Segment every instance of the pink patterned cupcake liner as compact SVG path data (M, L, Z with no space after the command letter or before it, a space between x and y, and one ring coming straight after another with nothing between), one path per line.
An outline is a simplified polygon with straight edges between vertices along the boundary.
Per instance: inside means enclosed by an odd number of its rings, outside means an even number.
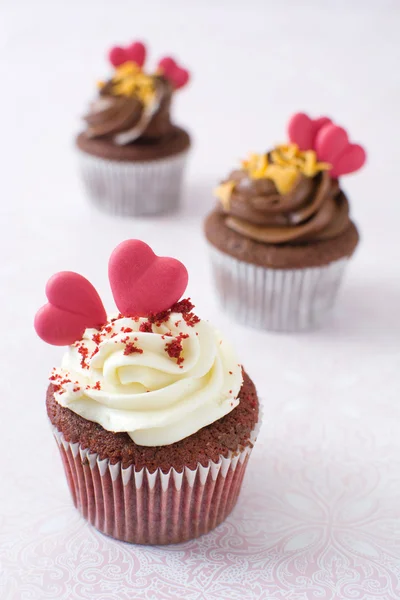
M84 185L91 201L99 208L112 214L126 216L149 216L177 211L180 204L183 178L188 150L173 156L157 160L141 162L125 162L106 159L79 152L79 165Z
M132 466L123 469L121 461L111 465L109 459L100 460L99 455L81 447L79 443L69 443L59 431L53 427L53 432L59 448L74 505L89 522L100 531L119 540L139 544L169 544L183 542L207 533L225 520L236 504L253 444L236 453L230 453L228 457L221 456L217 462L210 461L206 467L199 463L195 469L184 468L181 473L172 468L167 474L159 469L151 473L146 467L136 472ZM255 441L259 427L259 423L251 435L251 442Z
M249 264L211 247L211 260L216 287L222 306L236 320L251 327L280 332L293 332L312 329L321 325L327 318L334 305L348 261L347 257L335 261L325 266L293 269L276 269Z

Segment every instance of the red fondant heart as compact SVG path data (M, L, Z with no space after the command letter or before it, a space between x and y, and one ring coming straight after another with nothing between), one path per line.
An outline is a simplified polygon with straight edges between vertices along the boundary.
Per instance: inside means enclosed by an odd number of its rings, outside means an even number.
M146 49L143 43L139 42L134 42L125 48L118 46L113 47L109 52L109 59L111 63L114 67L118 67L128 61L135 62L139 67L143 67L146 57Z
M158 64L158 68L164 73L166 73L174 69L177 65L175 61L172 57L164 57L164 58L160 60Z
M85 277L73 272L59 272L52 276L46 284L46 295L49 302L36 313L34 324L37 334L45 341L53 345L70 345L81 338L86 328L96 328L104 324L107 320L107 316L101 300L93 285Z
M347 132L342 128L331 123L323 127L318 133L316 139L316 147L319 160L329 162L332 164L337 156L343 152L349 144Z
M158 68L163 74L170 82L176 90L177 89L182 88L189 80L190 75L188 71L180 67L172 57L166 57L158 62Z
M140 67L144 65L146 57L146 48L143 43L139 42L135 42L125 48L125 53L127 57L127 60L134 62Z
M332 167L329 174L334 177L353 172L362 167L366 159L366 154L363 148L357 144L352 144L349 142L347 132L342 128L331 123L321 128L317 135L315 144L317 155L319 160L330 163Z
M331 122L328 117L321 117L313 120L303 113L298 113L292 116L288 124L288 133L289 139L292 143L296 143L298 145L299 149L304 151L314 149L314 145L317 133L322 127Z
M364 164L366 160L366 153L363 147L357 144L349 144L349 146L336 158L334 168L330 170L331 177L336 177L354 172L361 168Z
M125 62L127 61L125 49L121 47L117 46L114 46L109 52L109 60L110 62L115 68L121 65Z
M187 286L188 280L188 274L184 265L176 259L164 257L158 257L147 244L139 240L127 240L119 245L112 253L109 263L109 278L115 302L120 312L126 316L146 316L158 313L168 309L181 298Z
M190 75L189 74L188 70L178 67L176 67L172 74L172 78L174 85L175 89L179 89L183 87L188 83Z

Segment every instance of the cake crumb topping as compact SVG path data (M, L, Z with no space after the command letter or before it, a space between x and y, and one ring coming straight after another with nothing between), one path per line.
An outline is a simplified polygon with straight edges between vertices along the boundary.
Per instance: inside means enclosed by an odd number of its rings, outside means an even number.
M184 362L184 358L182 355L183 349L182 340L189 338L189 335L181 333L170 342L165 345L165 351L167 352L168 356L172 358L176 358L178 366Z

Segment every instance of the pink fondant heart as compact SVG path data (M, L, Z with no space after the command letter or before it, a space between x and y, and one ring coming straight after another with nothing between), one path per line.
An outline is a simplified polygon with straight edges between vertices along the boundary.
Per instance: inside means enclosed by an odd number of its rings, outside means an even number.
M160 60L158 64L158 68L165 73L169 72L170 70L175 68L177 65L175 61L172 57L164 57L164 58Z
M119 245L112 253L109 263L109 278L115 302L120 312L126 316L147 316L152 313L156 314L168 309L181 298L187 286L188 280L188 274L184 265L176 259L164 257L158 257L147 244L139 240L127 240Z
M326 117L323 116L313 120L314 137L313 142L313 149L315 146L315 140L318 133L322 127L331 123L332 122L330 118Z
M117 67L123 64L128 60L126 56L126 52L124 48L118 46L114 46L109 52L109 60L111 64L115 67Z
M332 164L337 156L343 152L349 144L347 132L342 128L331 123L321 128L316 137L315 145L318 157L319 160L329 162Z
M172 57L166 57L159 61L158 65L158 69L163 73L164 77L168 79L175 89L179 89L186 85L189 80L190 75L188 71L180 67Z
M143 43L139 42L134 42L126 47L114 46L109 52L109 59L111 63L114 67L118 67L128 61L135 62L139 67L143 67L146 57L146 49Z
M125 48L125 53L127 57L127 60L134 62L140 67L144 65L146 57L146 48L144 44L140 42L135 42Z
M292 116L288 124L288 135L291 142L297 144L300 150L307 150L312 148L313 138L312 121L305 113L298 113Z
M347 133L344 129L333 124L327 124L318 133L316 139L315 146L317 154L319 160L330 163L332 167L329 174L333 177L336 177L353 172L362 167L366 159L366 154L364 149L358 144L350 144Z
M174 85L175 89L179 89L183 87L188 83L190 75L189 74L188 70L181 68L177 66L173 72L172 74L172 78Z
M296 143L298 145L299 149L304 151L314 149L315 138L318 132L322 127L331 122L328 117L321 117L313 120L303 113L297 113L290 118L288 125L288 133L289 139L292 143Z
M85 278L77 273L65 271L57 273L50 278L46 286L46 295L49 301L36 314L34 324L37 334L46 342L53 345L70 345L81 338L86 328L96 328L104 324L107 320L107 316L101 300L93 285Z
M363 147L357 144L349 144L347 148L335 159L333 167L330 172L331 176L336 178L342 175L348 174L358 170L363 166L366 160L366 153Z

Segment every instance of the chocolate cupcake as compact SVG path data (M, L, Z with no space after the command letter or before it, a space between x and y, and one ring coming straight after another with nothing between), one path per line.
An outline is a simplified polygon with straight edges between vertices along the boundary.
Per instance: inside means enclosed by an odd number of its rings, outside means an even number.
M205 221L205 234L211 246L211 255L217 291L226 310L240 321L251 326L278 331L295 331L313 328L323 323L333 306L345 268L359 241L357 228L350 218L348 200L339 183L338 177L361 168L365 161L365 152L361 146L349 143L347 133L326 117L313 120L300 113L293 116L289 123L289 144L277 146L265 154L253 154L216 189L218 205Z
M49 302L36 314L35 327L38 335L48 343L69 346L60 366L51 372L46 402L48 414L60 452L74 504L86 519L99 530L120 540L143 544L164 544L181 542L207 533L227 517L235 505L259 425L259 403L254 385L239 363L232 348L215 328L195 315L190 300L179 300L187 285L187 271L181 263L173 259L156 257L147 245L137 240L127 240L114 250L109 265L110 282L119 313L108 318L96 291L86 279L76 273L66 272L56 274L48 282L46 292Z
M160 60L156 72L151 75L143 71L146 53L143 43L136 42L125 48L115 47L108 54L115 73L108 81L99 83L99 96L90 106L89 112L83 117L87 128L77 136L76 145L79 151L80 164L83 180L89 196L98 207L114 214L136 216L153 215L175 211L179 206L184 168L190 144L190 138L186 131L172 123L170 113L171 104L175 91L187 84L189 73L169 57Z

